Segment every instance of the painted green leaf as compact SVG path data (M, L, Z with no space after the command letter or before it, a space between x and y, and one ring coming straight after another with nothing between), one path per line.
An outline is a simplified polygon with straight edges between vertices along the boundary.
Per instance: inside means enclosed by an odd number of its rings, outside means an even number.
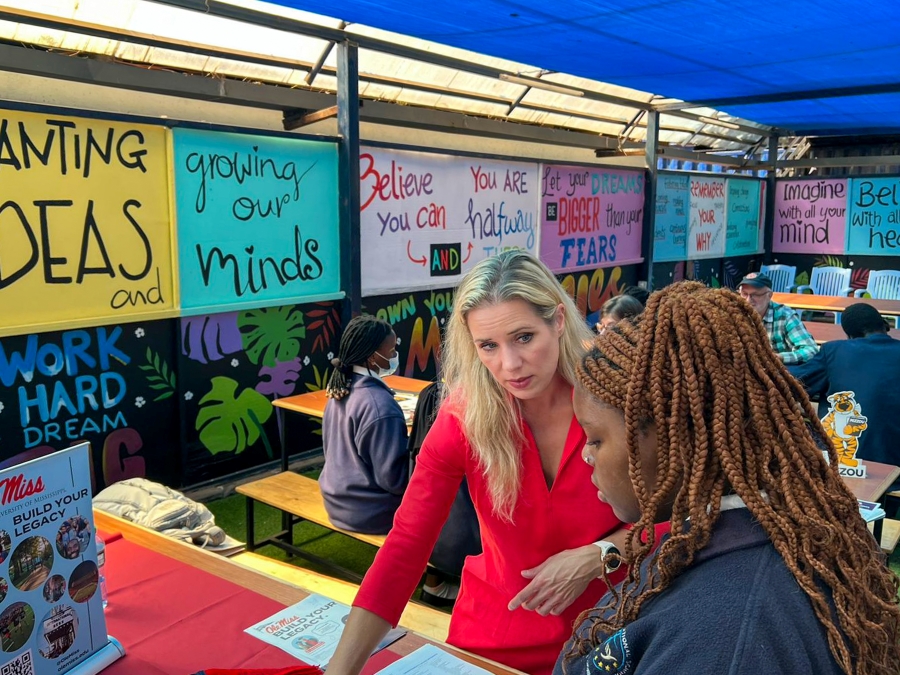
M300 352L302 342L306 335L303 314L290 305L281 307L263 308L241 312L238 317L238 324L245 352L252 363L272 367L278 362L288 362L297 358Z
M139 368L150 374L145 376L149 384L150 389L157 390L168 389L169 393L165 396L160 395L153 399L155 401L164 400L173 395L176 389L176 378L174 368L170 368L167 362L161 359L159 354L154 352L148 347L146 353L147 365L140 365Z
M211 379L212 388L199 402L200 407L195 425L202 443L213 455L222 452L241 453L256 442L264 432L262 426L272 414L272 406L268 399L251 388L246 388L237 396L238 383L230 378L218 376Z

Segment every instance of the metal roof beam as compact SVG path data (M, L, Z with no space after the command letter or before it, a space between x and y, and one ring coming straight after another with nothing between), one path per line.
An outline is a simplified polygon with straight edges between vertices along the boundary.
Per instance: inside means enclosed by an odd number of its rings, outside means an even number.
M781 92L746 96L726 97L687 102L660 104L658 110L668 113L675 111L701 107L724 108L724 107L786 102L793 101L823 99L884 94L900 92L900 82L892 82L876 84Z
M360 120L371 123L388 124L431 131L465 133L470 135L572 147L595 149L611 149L617 146L616 139L587 132L577 132L514 122L501 121L438 110L374 101L366 101L360 112Z
M433 52L341 30L229 4L218 0L146 0L154 3L177 7L223 18L228 18L246 23L338 42L350 38L362 48L402 57L421 62L485 76L494 79L500 79L501 74L523 79L519 73ZM581 90L585 99L645 110L654 109L650 102L637 100L585 90ZM566 88L579 89L566 84Z
M760 137L768 136L778 131L778 135L794 135L790 133L783 133L771 127L756 127L729 120L719 120L722 128L731 129L751 134ZM678 117L710 125L715 118L700 114L687 112L682 110L660 110L661 114L665 115Z
M727 156L693 152L681 149L669 147L660 147L658 150L658 155L663 157L686 160L694 162L700 162L745 169L768 169L772 165L756 160L749 160L745 158Z
M50 29L119 41L199 55L239 61L278 68L290 68L307 71L313 69L313 64L304 61L260 55L255 53L196 44L191 42L161 37L120 28L114 28L72 19L66 19L20 9L2 8L0 12L0 20L37 26Z
M318 110L334 104L334 95L271 85L264 85L236 80L151 69L96 59L59 54L25 47L0 44L0 69L23 74L102 86L198 100L225 103L279 111L301 108L308 110Z
M335 95L285 87L144 68L88 58L68 56L25 47L0 44L0 69L23 74L148 93L280 111L323 110L335 104ZM465 132L474 135L572 147L595 149L616 147L615 139L594 134L478 117L452 112L368 100L360 111L360 121L451 133Z

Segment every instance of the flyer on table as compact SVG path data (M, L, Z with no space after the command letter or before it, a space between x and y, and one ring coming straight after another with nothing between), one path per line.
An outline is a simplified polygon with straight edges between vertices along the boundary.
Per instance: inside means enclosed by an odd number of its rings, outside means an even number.
M339 641L350 610L348 606L321 595L313 594L303 600L260 622L246 629L245 632L294 656L307 664L325 667L333 656ZM392 629L376 648L376 652L403 636L407 631L403 629Z
M89 445L84 443L0 472L0 649L0 673L34 673L38 675L57 675L68 671L107 645L108 640L100 590L94 527L92 513Z

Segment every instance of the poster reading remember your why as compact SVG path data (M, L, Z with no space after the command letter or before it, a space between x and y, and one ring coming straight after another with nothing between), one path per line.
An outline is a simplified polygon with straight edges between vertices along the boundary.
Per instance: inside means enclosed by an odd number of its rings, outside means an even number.
M109 323L135 316L152 316L175 309L165 128L151 126L0 110L0 314L3 318L0 334L10 335L34 332L34 328L65 327L72 322Z
M100 592L90 491L89 447L86 443L0 471L0 648L0 672L54 675L66 672L106 646L108 642Z
M559 273L583 269L641 262L641 249L644 197L644 177L642 172L566 166L542 165L542 194L541 259L555 272Z
M184 315L335 298L340 292L337 151L335 143L179 129L174 130L174 150L181 300Z
M391 292L452 286L477 262L508 248L523 248L536 254L539 188L537 164L511 162L394 150L363 148L360 158L362 285L364 295L386 294Z
M690 209L687 248L688 259L724 257L726 240L725 231L725 178L690 176Z

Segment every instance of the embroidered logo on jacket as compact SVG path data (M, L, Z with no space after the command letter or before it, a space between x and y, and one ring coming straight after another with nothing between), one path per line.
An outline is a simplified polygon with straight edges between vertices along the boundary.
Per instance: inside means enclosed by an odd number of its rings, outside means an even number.
M586 670L588 675L626 675L631 672L630 651L625 633L625 629L621 629L611 636L601 644L594 648L588 656Z

